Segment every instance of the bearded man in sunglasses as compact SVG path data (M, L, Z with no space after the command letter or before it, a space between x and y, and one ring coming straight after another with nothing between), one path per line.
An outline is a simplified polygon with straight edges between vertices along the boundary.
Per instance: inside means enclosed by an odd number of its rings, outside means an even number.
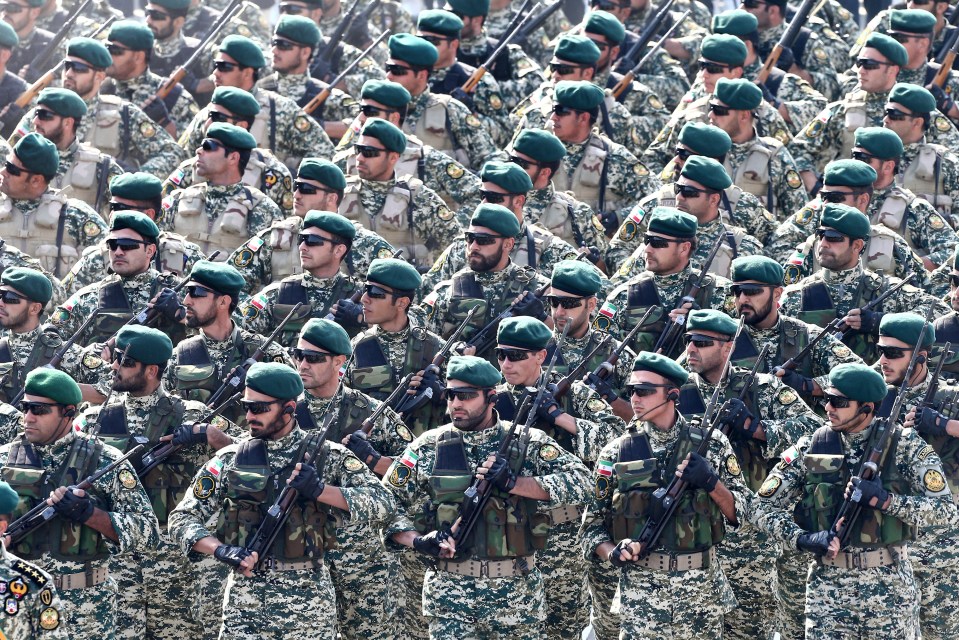
M0 17L14 29L20 43L13 51L7 63L7 69L23 78L29 72L31 82L47 70L34 70L24 69L44 51L55 36L52 32L38 25L38 20L46 3L39 0L15 0L4 3Z

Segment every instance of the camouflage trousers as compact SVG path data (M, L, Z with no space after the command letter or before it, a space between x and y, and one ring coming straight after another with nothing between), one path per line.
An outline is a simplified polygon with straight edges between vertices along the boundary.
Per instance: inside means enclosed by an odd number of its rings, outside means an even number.
M220 625L222 617L226 582L231 572L230 567L216 560L211 556L204 555L199 561L192 563L191 569L193 586L192 609L192 616L198 627L199 634L197 637L203 640L214 640L218 638Z
M604 561L587 562L587 576L589 592L591 601L590 616L590 621L596 640L615 640L619 637L620 623L620 615L611 611L616 592L619 582L621 570Z
M586 563L577 540L579 521L573 521L556 525L550 528L546 549L537 555L537 561L544 578L544 589L546 596L547 614L545 628L547 640L561 640L578 639L589 622L588 591L586 584Z
M114 640L116 636L117 583L111 575L105 582L93 587L58 591L63 605L62 611L71 640Z
M913 569L916 583L920 591L920 620L921 636L923 640L947 640L959 638L959 586L955 581L959 569L956 565L946 566L931 566L918 562L913 562Z
M729 532L717 551L723 567L739 605L726 615L724 621L724 640L752 640L766 638L775 625L776 603L772 588L772 581L777 553L774 544L764 535L750 528L744 532Z
M783 640L804 640L806 584L810 561L810 555L784 548L776 561L776 569L773 575L773 590L776 600L778 630Z
M448 619L444 620L434 619L429 623L429 640L515 640L520 639L541 640L545 637L539 627L535 625L508 626L503 627L492 621L469 622Z
M423 583L425 572L425 566L420 560L417 553L410 551L403 551L399 557L403 575L403 580L406 596L402 614L404 635L411 640L427 640L429 636L428 628L429 624L423 613L422 600Z

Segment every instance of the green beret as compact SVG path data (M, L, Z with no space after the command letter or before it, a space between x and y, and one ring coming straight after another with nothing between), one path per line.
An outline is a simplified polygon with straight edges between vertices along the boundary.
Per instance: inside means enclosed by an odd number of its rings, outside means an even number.
M316 158L304 158L300 163L297 172L297 178L312 180L319 182L336 191L343 191L346 187L346 182L345 177L342 171L338 166L327 160Z
M111 216L110 230L130 229L141 235L144 239L156 244L160 231L155 222L147 215L139 211L132 210L118 211Z
M887 103L898 103L905 107L914 115L921 115L930 113L936 110L936 101L931 92L919 85L907 83L898 83L894 85L887 98Z
M353 353L349 336L343 327L333 321L322 318L313 318L304 325L299 337L317 348L325 350L335 355L344 355L348 356Z
M190 0L149 0L150 3L155 4L170 10L180 12L187 12L190 7Z
M32 8L40 7L44 6L45 2L44 0L27 0L27 5Z
M745 44L735 35L715 34L704 37L701 47L701 57L706 60L734 67L740 67L744 65L747 55Z
M87 114L88 110L87 106L83 99L73 91L68 89L48 87L42 90L39 95L37 100L37 104L47 107L58 115L64 117L69 117L77 119L81 118Z
M274 34L297 43L315 48L319 45L321 37L321 32L315 21L304 16L294 15L282 15L275 28Z
M470 220L470 227L485 227L505 237L516 237L520 232L521 228L515 214L509 209L501 205L484 203L476 207Z
M605 100L605 92L591 81L561 81L555 85L554 93L556 102L561 105L580 111L590 111L595 109Z
M226 123L213 123L206 131L205 137L214 139L235 150L253 150L256 146L256 140L247 130L232 124Z
M257 115L261 109L260 104L250 92L236 87L222 86L215 89L211 98L211 102L228 110L233 114L237 116L251 118Z
M713 125L694 121L690 121L683 126L679 134L679 142L687 147L697 154L715 158L725 155L730 149L732 145L731 139L726 131Z
M724 312L713 309L700 309L690 311L687 320L687 330L691 332L698 330L712 331L724 335L732 337L736 333L738 326L737 322Z
M56 175L59 165L59 153L54 143L37 133L33 132L24 136L13 148L14 153L27 170L44 176L51 179Z
M109 32L108 41L117 43L135 51L152 51L154 44L154 34L145 24L131 20L123 20L113 24Z
M143 201L159 199L162 195L162 181L154 175L143 172L134 172L119 175L113 178L109 184L111 196L138 201Z
M374 282L388 286L395 290L404 291L415 291L422 285L422 278L417 269L404 260L392 258L379 258L371 261L367 274L367 281Z
M828 203L823 206L821 218L821 226L831 228L853 239L869 240L871 229L871 225L868 217L856 208L841 204Z
M82 401L82 394L80 388L74 379L64 372L56 369L44 368L37 368L27 374L24 387L25 394L47 398L64 405L79 405Z
M390 37L388 43L391 58L403 61L415 67L431 68L436 62L438 58L438 51L434 45L420 37L405 33L400 33Z
M224 262L214 262L206 260L200 260L193 265L190 275L190 280L215 291L229 296L235 301L239 301L240 293L245 285L245 279L234 267Z
M656 206L651 213L648 224L648 230L655 233L675 238L695 238L698 228L698 222L695 216L672 207Z
M432 9L422 11L418 14L417 29L424 32L437 33L458 38L464 25L463 21L455 14L449 11Z
M560 161L567 153L565 146L552 132L540 129L524 129L514 140L512 145L514 150L529 156L538 162L549 163Z
M880 322L879 335L891 337L913 346L917 345L923 326L927 325L926 332L923 338L923 347L930 347L935 341L935 329L931 323L927 324L924 317L912 312L903 312L899 313L885 313Z
M13 49L19 45L19 38L17 35L15 30L5 21L0 20L0 47L3 47Z
M484 359L474 356L452 356L449 361L447 367L447 381L454 380L466 383L477 388L488 389L496 387L502 380L501 374L494 366Z
M868 164L859 160L844 159L831 162L825 167L823 178L824 184L830 186L846 186L856 188L871 186L877 178L877 172Z
M702 156L691 156L684 163L680 175L697 182L708 188L721 191L732 185L732 181L723 165L713 158Z
M937 20L933 14L925 10L916 9L896 10L890 10L890 33L898 32L912 34L933 34Z
M606 40L614 44L620 44L624 41L626 32L624 25L612 14L608 12L600 10L589 11L587 22L584 29L586 33L592 33L603 36Z
M23 267L9 267L3 271L0 277L0 282L9 286L28 297L32 301L46 305L52 297L53 291L51 280L42 272L34 269Z
M303 383L298 373L288 365L274 362L257 362L250 367L246 377L246 387L253 390L279 400L294 400L304 391Z
M784 269L781 264L766 256L742 256L732 261L731 268L731 275L730 280L736 283L752 281L779 286L784 285Z
M171 358L173 351L172 341L166 334L156 329L141 325L127 325L120 329L116 336L116 348L121 351L127 356L143 364L156 365L165 363Z
M854 147L860 147L870 154L884 160L894 160L900 158L904 149L902 141L894 131L883 127L863 127L856 130Z
M555 47L553 57L559 60L583 65L592 66L596 64L601 56L601 52L593 40L585 36L573 35L564 35L559 38Z
M262 51L258 45L253 41L245 36L235 35L230 35L223 39L219 46L219 51L233 58L239 65L256 69L262 68L266 65L266 61Z
M843 363L832 369L829 374L829 386L834 387L845 396L855 401L862 402L881 403L887 393L887 386L881 374L867 365L860 363Z
M533 185L529 176L523 168L512 162L505 162L491 161L484 164L480 173L480 177L483 182L491 182L504 189L510 194L524 194L533 189Z
M407 145L407 139L405 133L395 125L386 120L378 118L368 118L360 133L361 136L366 136L373 137L380 141L388 151L390 151L402 154L405 150Z
M19 503L19 496L15 490L5 481L0 481L0 515L11 515Z
M70 40L67 46L67 56L71 56L80 58L88 63L92 66L98 69L105 70L113 64L112 57L104 44L100 41L92 38L82 37L78 37Z
M352 240L356 237L357 230L351 221L338 213L325 211L311 210L306 215L302 224L302 229L313 227L321 229L333 234Z
M731 109L749 111L757 108L762 102L763 96L762 91L756 84L745 78L733 79L719 78L715 85L714 95Z
M526 316L520 316L504 319L500 324L497 331L497 344L536 351L545 349L550 340L552 333L544 323L534 318Z
M602 281L598 270L591 264L578 260L563 260L554 265L551 277L551 286L555 289L575 295L584 297L597 295L602 286Z
M898 66L903 67L907 64L908 58L908 54L903 45L891 37L882 33L874 32L866 39L865 47L875 49L887 59L891 63Z
M747 11L740 9L734 9L715 15L712 20L712 29L713 33L731 35L739 37L743 37L748 36L758 31L758 22L757 17Z
M399 109L408 105L412 98L408 90L400 84L390 81L373 79L365 82L361 90L361 98L373 100L382 104L388 107Z
M486 16L489 12L489 8L490 4L489 0L448 0L447 4L450 6L451 10L459 14L469 17Z
M637 356L633 363L632 371L649 371L658 374L662 376L679 387L685 384L688 380L689 373L674 360L660 354L644 351Z

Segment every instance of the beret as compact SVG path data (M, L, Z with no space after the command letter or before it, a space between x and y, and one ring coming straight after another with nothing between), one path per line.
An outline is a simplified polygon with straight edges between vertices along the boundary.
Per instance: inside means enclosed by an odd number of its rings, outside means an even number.
M556 102L561 105L581 111L589 111L597 108L605 100L605 92L591 81L561 81L555 85L554 93Z
M83 99L73 91L68 89L48 87L42 90L39 95L37 100L37 104L44 105L60 116L64 117L81 118L87 114L88 110L87 106Z
M255 391L280 400L289 400L297 398L303 391L303 383L298 373L288 365L274 362L257 362L249 368L246 379L246 386Z
M520 166L512 162L503 162L491 161L484 164L481 170L480 177L483 182L491 182L504 189L511 194L524 194L533 189L533 184L527 172Z
M419 67L432 67L438 59L438 51L433 44L417 36L406 33L400 33L390 37L388 42L390 57L406 62L411 65Z
M521 228L515 214L504 206L496 204L482 203L475 208L470 220L470 227L485 227L505 237L516 237L520 232Z
M189 276L190 280L213 290L219 293L229 295L235 301L239 301L239 295L245 284L245 279L234 267L224 262L214 262L206 260L200 260L194 264Z
M608 12L600 10L595 10L589 12L584 31L590 33L601 35L606 38L610 43L619 44L624 41L626 32L624 25L612 14Z
M15 490L5 481L0 481L0 515L8 515L13 513L19 503L19 496Z
M300 333L300 338L313 345L336 355L349 355L353 352L348 334L339 324L324 318L313 318L306 323Z
M225 108L235 115L239 116L252 117L257 115L261 109L260 105L253 95L248 91L235 87L222 86L215 89L211 98L212 103Z
M784 269L781 264L766 256L742 256L732 261L731 268L731 275L730 280L735 283L740 283L748 281L752 281L779 286L784 285Z
M449 359L446 372L448 381L454 380L466 383L477 388L493 388L501 382L502 378L501 374L494 366L484 359L474 356L454 356Z
M256 140L247 130L232 124L226 123L213 123L206 131L205 137L214 139L235 150L251 150L256 147Z
M232 58L241 66L258 69L266 66L266 61L262 51L256 43L250 39L240 35L232 34L223 39L219 46L219 51L226 54Z
M125 211L117 211L112 215L110 225L110 230L130 229L141 235L145 239L156 243L160 234L160 230L154 221L147 215L139 211L131 210Z
M367 281L379 283L401 291L415 291L422 285L422 278L417 269L404 260L392 258L378 258L371 261L367 274Z
M841 204L826 203L823 207L821 218L821 226L831 228L852 238L866 240L870 237L871 225L868 217L856 208Z
M361 136L368 136L373 137L380 141L387 150L401 154L405 151L407 143L407 139L403 131L388 121L378 118L368 118L360 133Z
M681 175L697 182L708 188L718 191L724 190L731 185L732 181L723 165L713 158L702 156L691 156L684 163L681 171Z
M24 387L25 394L48 398L59 404L70 405L78 405L82 400L82 394L80 388L73 378L63 371L47 368L37 368L27 374Z
M343 191L346 187L346 182L345 177L342 171L338 166L327 160L316 158L304 158L300 163L297 172L297 178L312 180L319 182L337 191Z
M573 35L564 35L559 38L555 47L553 57L560 60L590 66L595 65L601 56L601 52L593 40L585 36Z
M150 0L150 2L171 10L185 12L190 8L190 0Z
M153 49L155 37L152 31L145 24L132 20L123 20L113 24L109 32L107 41L118 43L136 51L150 51Z
M886 58L891 63L901 67L905 66L908 60L908 54L903 45L890 36L881 33L873 32L866 41L865 47L875 49Z
M551 286L555 289L579 296L594 296L600 291L602 283L599 271L591 264L578 260L563 260L554 265L551 277Z
M159 199L162 194L162 181L154 175L143 172L133 172L119 175L113 178L110 183L110 193L115 196L131 200L141 201Z
M8 285L26 296L32 301L46 305L52 297L53 293L52 283L48 277L40 271L24 267L9 267L3 271L0 280L4 284Z
M112 57L104 44L98 40L92 38L82 37L78 37L70 40L67 46L67 56L72 56L80 58L84 60L94 67L103 70L105 70L113 64Z
M871 186L877 178L877 173L870 165L859 160L844 159L831 162L824 168L823 181L825 185L835 186L864 187Z
M27 5L30 7L36 8L37 7L41 7L45 4L44 0L27 0Z
M763 97L762 90L753 82L744 78L735 79L719 78L715 85L714 95L721 101L732 109L739 110L752 110L758 107L762 102Z
M918 85L907 83L898 83L894 85L887 98L887 103L897 103L907 108L912 114L917 115L927 114L933 112L936 108L936 101L933 95L925 88Z
M441 34L458 38L464 25L463 21L455 14L449 11L434 9L422 10L418 15L417 24L417 29L421 31Z
M724 312L713 309L701 309L690 311L687 320L687 330L692 331L697 330L706 330L729 336L734 336L738 328L737 322Z
M672 207L656 206L651 213L647 229L652 232L676 238L695 238L698 227L698 222L695 216Z
M450 6L451 10L457 13L468 17L485 16L489 13L490 4L489 0L448 0L447 4Z
M321 34L319 28L313 20L304 16L294 15L282 15L275 28L274 34L294 42L316 48L320 44Z
M747 55L745 44L737 36L724 34L713 34L704 38L701 47L701 57L706 60L736 67L744 65Z
M725 155L730 149L732 145L731 139L726 131L713 125L694 121L690 121L683 126L679 134L679 142L687 147L697 154L715 158Z
M644 351L637 356L633 363L632 371L648 371L659 374L679 387L686 383L690 374L674 360L660 354Z
M15 30L5 21L0 20L0 47L13 48L17 47L19 43L19 38L17 35Z
M13 148L14 153L27 170L51 178L56 175L59 165L59 153L54 143L34 131L22 137Z
M356 236L357 231L352 222L340 214L332 212L315 210L310 210L306 215L302 224L302 229L313 227L321 229L333 234L353 240Z
M497 331L497 344L532 350L538 350L545 349L552 335L550 329L542 321L526 316L521 316L504 319L500 324Z
M829 374L829 385L840 391L844 396L859 402L865 402L880 403L885 397L888 390L885 382L881 374L867 365L860 363L843 363L832 369Z
M156 329L140 325L127 325L119 330L116 337L116 348L121 351L127 356L143 364L161 364L166 362L171 358L173 351L172 341L166 334Z
M924 316L911 312L903 312L899 313L885 313L880 322L879 335L892 337L913 346L917 345L923 326L927 324ZM933 324L928 323L922 346L929 347L935 342L935 330Z
M361 98L374 100L388 107L397 108L405 107L411 101L412 97L406 88L397 83L385 80L372 79L365 82L362 87L361 92Z
M900 158L904 149L902 141L894 131L883 127L863 127L856 130L854 147L860 147L870 154L884 160L892 160Z
M712 20L712 31L716 34L724 34L736 36L747 36L758 31L758 19L752 14L747 11L740 9L735 9L722 12L714 16Z
M551 132L540 129L524 129L514 140L512 146L514 150L529 156L539 162L548 163L557 162L567 155L567 151L562 142Z
M932 34L934 30L937 20L933 14L925 10L916 9L896 10L894 9L890 11L890 32L901 32L913 34Z

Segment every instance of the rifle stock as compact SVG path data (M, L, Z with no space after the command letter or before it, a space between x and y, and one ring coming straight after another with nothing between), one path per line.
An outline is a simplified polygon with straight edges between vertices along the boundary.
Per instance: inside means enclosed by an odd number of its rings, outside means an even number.
M816 0L803 0L797 12L765 61L755 81L758 85L764 83L767 79L772 70L776 65L784 49L791 48L812 11Z
M640 71L662 47L667 39L669 39L687 17L691 14L691 10L686 10L667 30L656 42L650 50L628 71L623 76L616 84L611 91L614 97L618 99L629 87Z
M345 68L332 80L328 83L326 87L315 96L303 107L303 111L308 114L312 114L324 104L335 87L365 58L369 55L375 47L391 34L391 30L385 30L354 60Z
M84 0L70 13L54 36L51 40L39 55L28 63L28 71L32 76L35 70L42 70L45 66L51 56L65 39L83 11L84 11L91 5L93 0Z
M531 12L521 19L515 29L504 34L502 38L495 49L491 54L472 74L461 87L464 92L469 93L474 92L482 78L487 72L494 62L515 38L520 33L522 28L532 20L533 13Z

